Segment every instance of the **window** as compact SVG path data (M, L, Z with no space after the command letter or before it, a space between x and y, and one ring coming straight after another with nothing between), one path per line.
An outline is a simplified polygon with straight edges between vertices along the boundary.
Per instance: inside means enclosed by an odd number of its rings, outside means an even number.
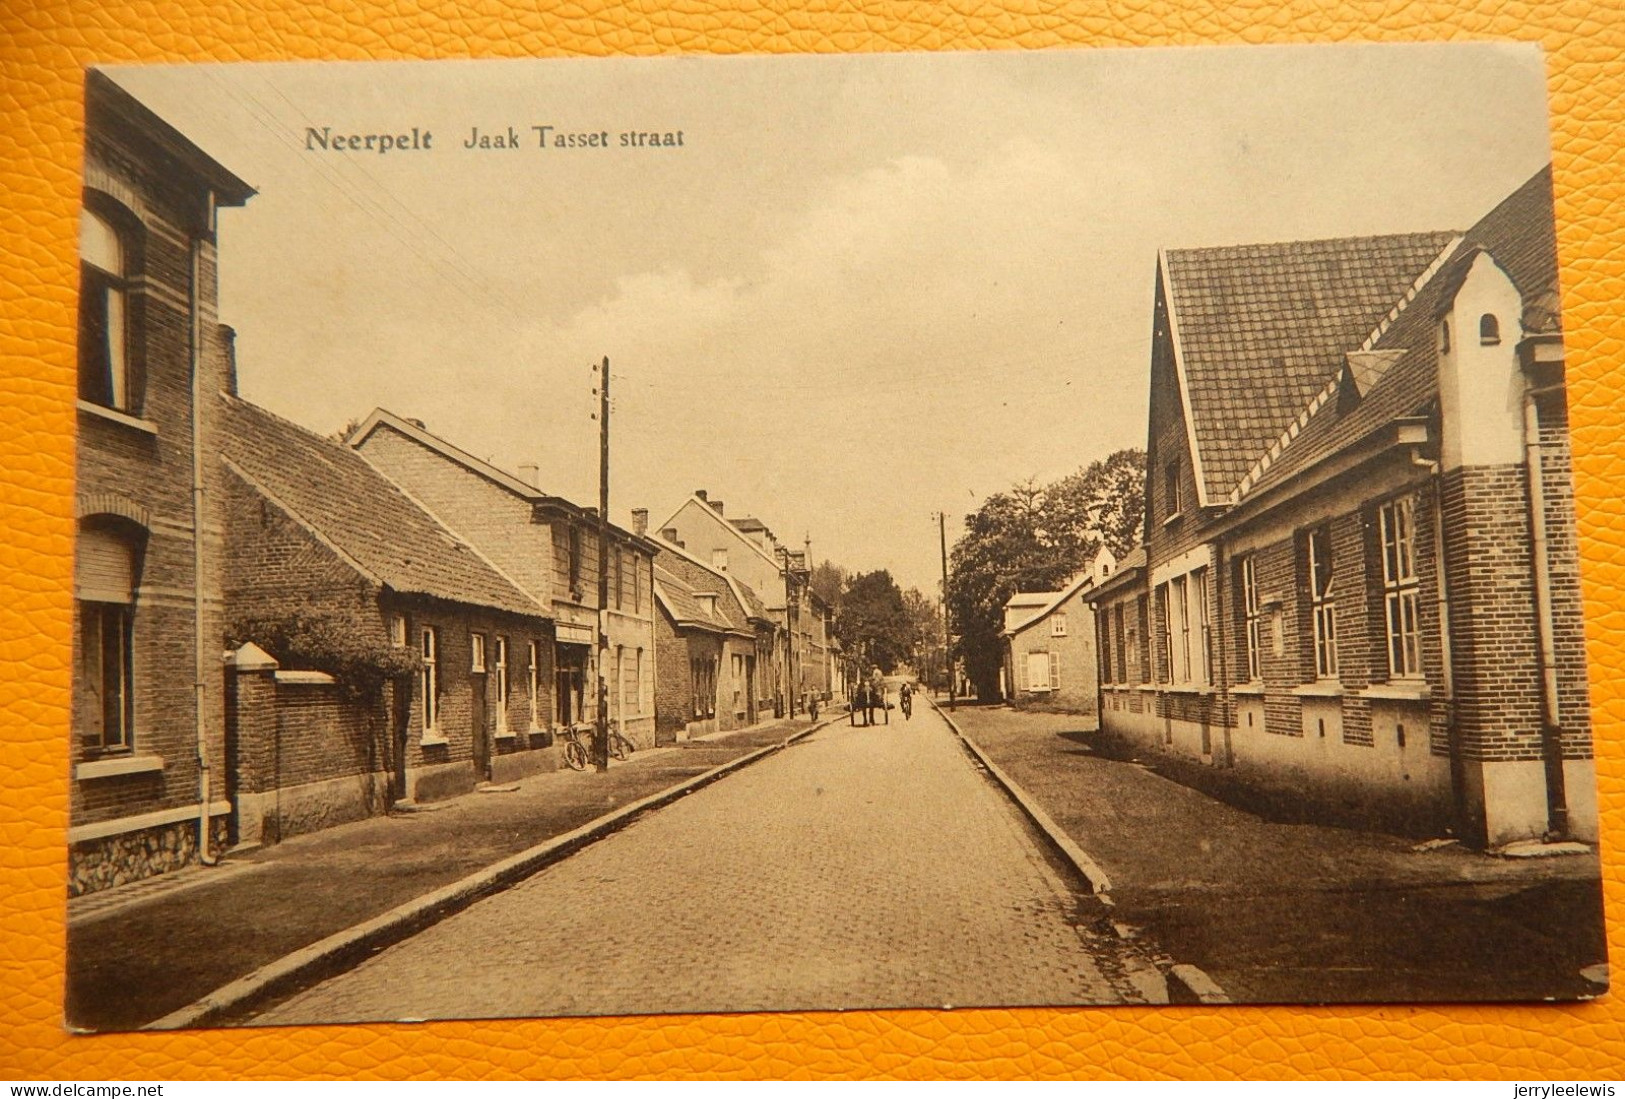
M1161 659L1157 661L1156 678L1159 683L1171 682L1172 676L1173 633L1172 626L1172 610L1170 604L1169 585L1165 582L1156 588L1157 618L1162 645Z
M81 734L84 747L98 751L125 751L133 748L133 672L131 652L132 622L131 607L126 604L82 602L79 607L81 646L81 684L87 703L81 716Z
M534 640L527 642L527 666L530 730L536 730L540 727L539 694L539 671L538 667L539 651L539 644Z
M81 211L80 232L81 280L79 323L79 397L85 401L123 411L133 410L129 346L129 296L134 272L129 237L96 212L86 209Z
M1138 634L1140 639L1139 652L1139 682L1150 683L1152 676L1151 668L1152 646L1150 634L1149 599L1147 595L1141 594L1137 599Z
M1441 323L1439 353L1448 354L1451 350L1451 334L1448 320Z
M1097 638L1099 673L1101 682L1108 684L1113 682L1113 671L1110 659L1112 649L1111 634L1112 620L1110 608L1105 606L1100 610Z
M633 686L634 693L633 700L633 712L640 715L643 711L644 673L644 652L643 648L638 648L635 653L634 675Z
M1191 676L1191 620L1189 602L1188 577L1181 576L1170 581L1171 619L1171 629L1173 636L1173 648L1170 662L1173 683L1189 683Z
M1190 595L1192 606L1191 617L1194 623L1196 656L1199 663L1192 668L1191 674L1192 680L1204 684L1211 684L1211 634L1208 611L1208 569L1204 567L1193 570L1190 576Z
M422 667L420 676L423 699L424 732L428 733L437 729L439 724L439 704L440 682L438 674L438 630L432 627L422 629L421 640Z
M614 712L616 717L624 717L625 711L625 670L624 647L618 645L615 649L615 657L613 670Z
M1128 668L1126 652L1125 609L1123 603L1117 603L1114 608L1115 622L1115 645L1114 682L1126 683L1128 679Z
M726 571L728 567L728 552L726 548L713 549L711 556L711 562L712 568L721 571Z
M1384 505L1379 509L1379 523L1382 548L1386 632L1390 675L1395 678L1415 678L1421 676L1418 618L1419 579L1415 567L1413 498L1406 496Z
M717 664L715 660L704 658L692 658L691 663L691 684L693 695L693 714L696 721L715 717L716 679Z
M581 590L582 541L580 529L572 524L568 529L567 540L567 559L569 588L574 598L579 598Z
M642 589L643 563L639 557L633 556L633 612L640 615L642 611Z
M408 631L406 618L402 615L391 615L388 628L390 646L397 648L405 648L407 644Z
M1067 622L1065 612L1056 612L1051 619L1051 636L1056 637L1067 637Z
M1330 527L1319 527L1310 532L1307 541L1308 562L1315 656L1316 677L1320 679L1336 678L1338 673L1336 638L1335 605L1333 590L1333 563Z
M1171 519L1179 516L1182 512L1180 476L1180 463L1176 460L1165 467L1165 488L1166 518Z
M1028 652L1027 657L1027 689L1034 692L1047 691L1051 689L1050 671L1051 665L1048 652Z
M1248 681L1257 682L1261 680L1261 613L1256 571L1256 557L1250 554L1240 559L1240 569L1245 642L1246 670Z
M133 620L139 561L139 544L132 531L91 525L80 529L76 546L75 583L79 637L75 723L84 748L91 753L126 752L134 749L133 662Z
M1480 344L1485 345L1498 345L1500 341L1500 333L1498 319L1494 314L1485 313L1480 317L1479 326Z
M486 663L485 638L482 634L475 633L470 635L471 639L471 671L475 673L484 673L487 669Z
M494 639L495 675L496 727L498 734L505 734L508 730L507 705L509 700L507 671L508 641L503 636Z
M615 608L623 609L625 584L624 551L622 547L616 545L614 557L614 590Z

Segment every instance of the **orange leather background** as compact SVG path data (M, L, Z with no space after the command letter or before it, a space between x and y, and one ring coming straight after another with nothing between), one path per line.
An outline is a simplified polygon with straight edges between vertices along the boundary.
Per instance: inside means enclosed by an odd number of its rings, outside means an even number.
M1625 495L1609 479L1625 474L1616 442L1625 419L1625 391L1613 369L1625 342L1625 1L1318 4L1253 0L1036 3L1031 0L630 2L540 0L528 10L496 0L400 0L386 5L337 0L0 0L0 236L8 257L0 286L0 856L0 1077L33 1079L249 1077L1070 1076L1174 1077L1281 1076L1609 1077L1625 1062L1625 993L1577 1006L971 1011L501 1022L74 1037L61 1030L70 612L76 245L80 148L80 66L91 62L481 57L610 53L856 51L1486 38L1537 40L1547 48L1578 481L1614 956L1625 959L1625 879L1614 855L1625 832L1625 767L1619 736L1625 715Z

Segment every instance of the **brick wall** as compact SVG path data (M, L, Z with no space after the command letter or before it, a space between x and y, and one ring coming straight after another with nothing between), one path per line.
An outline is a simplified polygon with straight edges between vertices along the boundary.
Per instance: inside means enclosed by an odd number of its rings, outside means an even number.
M1546 529L1559 700L1559 718L1562 728L1565 759L1590 759L1593 753L1590 702L1573 490L1567 401L1564 392L1554 392L1538 399L1545 506Z
M72 827L99 826L152 813L181 810L198 801L195 612L195 597L201 589L206 659L212 669L221 628L218 574L222 525L218 472L212 460L204 464L204 573L197 584L193 566L192 422L190 342L191 246L202 229L203 187L130 128L91 126L86 133L85 176L92 203L123 231L127 271L135 280L126 292L127 358L132 376L127 412L146 426L83 410L78 413L77 514L82 524L118 524L138 549L140 565L131 615L133 754L162 759L162 770L114 777L78 777L78 765L105 754L86 745L81 734L91 702L85 681L75 674L70 738ZM201 392L211 395L227 383L217 328L213 240L202 239L197 295L203 341L198 381ZM92 844L75 846L74 858L96 861L98 884L170 865L145 859L128 866L116 838L100 842L112 854L104 858ZM204 750L217 767L223 750L223 687L208 675L203 696ZM212 403L201 408L202 451L217 453ZM76 616L73 668L86 667ZM196 856L189 847L180 862Z
M549 524L532 522L532 502L450 460L437 451L385 425L378 426L357 449L372 464L503 571L511 579L544 606L564 590L554 583L553 538Z
M1442 507L1449 546L1447 569L1454 624L1456 712L1460 747L1465 758L1490 761L1542 759L1540 693L1525 475L1520 465L1465 467L1445 474Z

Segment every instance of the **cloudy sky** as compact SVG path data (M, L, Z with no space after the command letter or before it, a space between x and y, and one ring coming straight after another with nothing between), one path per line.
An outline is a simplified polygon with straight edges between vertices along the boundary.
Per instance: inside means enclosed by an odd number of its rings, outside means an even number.
M111 68L115 79L260 191L244 208L221 214L221 318L237 329L242 394L323 434L382 405L509 469L533 460L547 489L590 504L597 499L592 361L612 359L613 517L648 506L657 525L696 487L767 523L781 539L857 569L889 567L903 584L934 592L939 568L933 511L947 511L952 531L981 498L1027 476L1050 480L1123 446L1144 445L1151 302L1157 248L1467 227L1550 159L1542 59L1533 46L1459 45L1087 51L781 58L697 58ZM433 132L430 151L384 153L311 149L310 127L346 134ZM538 149L533 125L610 134L611 149ZM682 148L620 148L624 131L682 132ZM518 149L466 149L471 133L508 134L521 136Z

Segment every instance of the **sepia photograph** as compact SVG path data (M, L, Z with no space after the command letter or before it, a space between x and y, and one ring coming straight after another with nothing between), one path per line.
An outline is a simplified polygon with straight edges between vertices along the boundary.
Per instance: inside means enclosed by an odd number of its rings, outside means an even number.
M84 77L65 1024L77 1032L453 1019L996 1007L1590 1000L1609 988L1545 66L1537 45L1457 43L960 53L90 67Z

